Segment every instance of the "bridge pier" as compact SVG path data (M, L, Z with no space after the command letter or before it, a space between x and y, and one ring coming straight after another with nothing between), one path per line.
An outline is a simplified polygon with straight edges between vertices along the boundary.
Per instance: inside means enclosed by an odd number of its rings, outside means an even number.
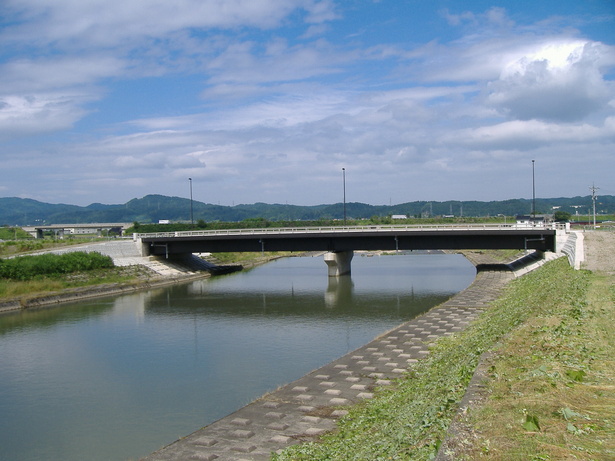
M328 267L328 277L338 277L343 275L347 275L351 273L351 261L354 254L352 250L347 251L333 252L325 253L324 260Z

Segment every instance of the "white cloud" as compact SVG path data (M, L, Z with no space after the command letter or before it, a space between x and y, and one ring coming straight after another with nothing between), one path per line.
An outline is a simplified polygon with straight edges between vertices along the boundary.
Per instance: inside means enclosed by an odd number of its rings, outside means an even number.
M581 120L587 116L605 108L608 101L615 96L612 85L606 83L601 72L601 67L604 62L613 59L615 48L594 42L575 40L554 40L537 44L520 57L508 63L502 71L500 78L489 85L489 103L498 108L510 117L525 120L535 119L567 122Z
M7 139L15 138L34 134L68 129L86 113L79 105L89 100L89 96L74 94L40 94L32 96L0 96L0 138Z
M28 58L20 58L8 61L0 66L0 94L15 93L24 93L44 91L88 85L100 79L118 75L125 70L126 65L121 59L111 56L94 55L86 57L82 56L66 57L48 57L36 59Z
M615 136L615 125L608 119L601 127L587 124L565 125L535 120L522 121L520 120L505 122L498 124L463 130L454 131L445 138L446 142L467 146L473 149L496 150L517 150L522 149L527 150L536 149L543 146L553 146L575 143L597 142L601 140L612 141Z
M9 0L3 5L20 19L17 24L7 27L2 35L5 40L25 42L35 41L69 49L79 49L92 46L106 48L124 44L128 40L141 40L147 37L160 37L181 29L229 29L245 27L270 28L276 26L293 11L302 10L307 12L306 22L318 23L335 18L332 3L328 1L302 0L186 0L167 1L163 0Z
M83 104L100 98L100 87L115 77L161 76L176 72L204 72L209 88L203 96L238 96L242 91L253 96L263 93L262 83L309 78L329 71L326 67L339 60L322 45L304 45L290 46L281 38L272 38L265 47L257 46L241 34L232 39L235 33L245 28L268 29L281 25L292 13L301 13L304 22L314 27L336 18L335 6L331 1L305 0L180 0L173 2L164 1L116 0L10 0L4 5L13 15L13 20L0 30L0 41L12 46L4 49L4 62L0 64L0 97L6 97L0 130L6 128L18 133L46 132L68 128L84 114ZM81 95L70 100L70 95Z

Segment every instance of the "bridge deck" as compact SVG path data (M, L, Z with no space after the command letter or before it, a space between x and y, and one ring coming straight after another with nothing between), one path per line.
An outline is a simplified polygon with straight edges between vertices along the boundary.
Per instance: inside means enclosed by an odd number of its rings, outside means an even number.
M545 251L556 251L556 230L549 228L520 228L513 225L481 225L397 226L368 226L243 229L135 234L134 239L142 241L145 254L160 255L179 253L214 252L304 251L341 251L364 250L489 249L531 249Z

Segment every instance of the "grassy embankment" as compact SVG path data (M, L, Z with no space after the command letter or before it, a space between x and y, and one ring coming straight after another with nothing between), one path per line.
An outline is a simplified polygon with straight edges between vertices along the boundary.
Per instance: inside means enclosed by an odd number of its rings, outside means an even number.
M457 442L458 450L452 459L529 460L596 459L615 459L614 423L615 419L615 369L614 365L615 347L612 326L615 319L613 280L585 271L573 271L563 257L511 283L502 297L464 332L438 341L427 359L421 361L391 389L383 389L371 400L352 408L340 422L338 430L322 438L321 442L290 447L283 454L274 456L275 460L377 460L394 459L429 460L435 456L482 354L494 350L484 404L468 411L464 418L472 429Z
M122 268L106 265L106 267L89 267L86 271L83 267L67 272L57 271L53 273L43 271L28 277L18 277L0 276L0 302L16 298L27 299L71 289L109 284L126 283L131 283L151 276L147 270L138 267ZM6 228L0 228L0 259L15 256L19 259L31 252L40 251L88 242L97 239L65 239L61 240L43 239L35 239L20 228Z
M109 266L65 271L58 271L54 273L42 272L26 278L0 276L0 302L17 299L26 300L70 290L107 285L128 285L135 286L163 279L143 266L135 266L121 267L110 265ZM223 253L215 255L215 262L222 265L229 264L241 264L248 268L280 257L291 256L290 252L264 253ZM32 251L32 242L37 246L35 242L24 241L26 242L9 242L13 248L26 248L26 251ZM45 259L41 256L19 256L6 262L26 259L33 260ZM0 257L0 266L4 263ZM63 245L57 243L54 247Z
M157 278L155 274L141 266L122 267L108 266L66 272L46 273L40 273L30 277L26 280L13 277L0 277L0 302L18 298L23 300L74 289L117 284L137 285ZM3 258L14 257L20 259L28 253L104 240L99 238L69 238L60 240L50 239L35 239L20 228L0 228L0 265ZM257 254L228 253L218 255L219 264L235 264L240 263L250 266L273 258L279 255Z
M302 252L279 251L277 252L262 252L258 253L250 252L239 252L217 253L206 259L218 265L242 265L246 268L250 268L254 266L268 262L280 258L296 256L303 254Z
M141 271L137 268L116 268L111 258L95 253L72 252L63 255L49 254L34 256L23 256L10 259L0 259L0 300L19 298L29 298L46 293L61 291L66 289L113 283L120 283L134 280Z
M0 302L16 298L27 299L72 289L97 286L109 284L129 284L141 282L150 279L151 275L148 271L137 266L131 267L119 267L112 269L101 269L85 272L80 272L59 277L40 277L32 280L24 281L20 281L4 279L0 279Z

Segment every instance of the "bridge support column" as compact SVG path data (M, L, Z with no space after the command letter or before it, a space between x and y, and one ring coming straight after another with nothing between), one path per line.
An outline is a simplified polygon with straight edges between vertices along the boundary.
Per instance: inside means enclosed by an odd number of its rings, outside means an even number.
M325 253L324 258L325 262L328 267L328 273L329 277L336 277L344 275L347 275L351 273L351 261L353 257L353 251L351 250L349 251L331 252Z

